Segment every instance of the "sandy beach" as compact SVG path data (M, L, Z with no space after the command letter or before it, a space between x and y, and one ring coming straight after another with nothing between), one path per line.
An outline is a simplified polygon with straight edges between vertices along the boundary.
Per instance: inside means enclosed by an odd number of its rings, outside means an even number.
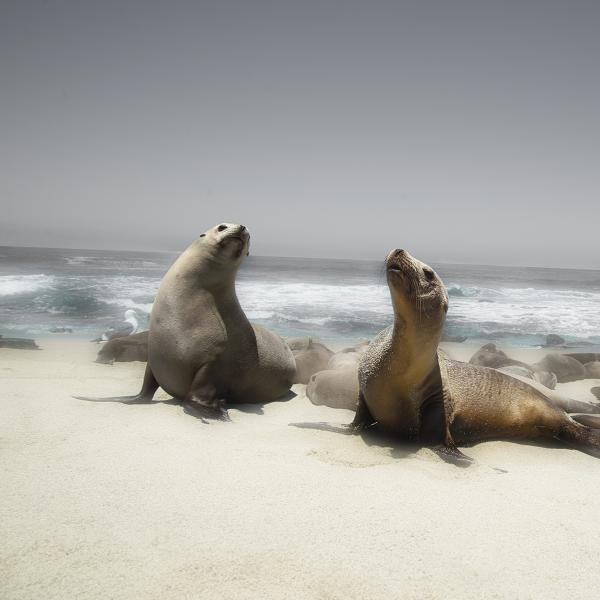
M323 599L592 598L600 584L600 461L573 449L502 442L481 443L467 450L477 463L465 469L442 462L432 451L400 444L374 433L358 438L289 424L350 421L352 413L310 405L301 386L295 386L296 397L287 401L230 409L232 422L203 423L159 392L155 405L80 402L71 396L132 394L138 391L144 367L142 363L103 365L92 363L98 347L85 341L43 339L40 351L0 350L1 395L0 597L7 599L257 598ZM593 399L588 390L600 380L587 380L559 386L578 398ZM445 347L454 358L469 358L472 347L450 344ZM510 351L512 357L531 360L544 351Z

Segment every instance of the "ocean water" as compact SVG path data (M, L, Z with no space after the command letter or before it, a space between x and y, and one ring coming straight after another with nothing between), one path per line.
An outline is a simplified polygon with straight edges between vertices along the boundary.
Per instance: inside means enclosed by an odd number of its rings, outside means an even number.
M145 329L160 279L177 256L173 253L157 253L0 247L0 335L41 337L61 335L94 338L113 323L122 321L125 309L134 309ZM600 350L600 271L433 264L449 290L450 304L446 329L447 334L465 336L472 342L494 341L503 346L540 346L548 333L558 334L574 345ZM241 304L250 320L260 323L285 336L311 335L330 342L349 343L371 338L392 321L392 310L382 262L249 256L238 275L237 288ZM71 334L54 334L49 331L53 328L71 328Z

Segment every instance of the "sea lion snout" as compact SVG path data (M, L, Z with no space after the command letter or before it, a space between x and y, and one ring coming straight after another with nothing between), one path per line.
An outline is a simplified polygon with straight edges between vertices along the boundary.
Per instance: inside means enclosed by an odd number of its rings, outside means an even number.
M403 249L393 249L388 255L386 261L386 269L390 272L405 273L413 267L414 260L408 252Z

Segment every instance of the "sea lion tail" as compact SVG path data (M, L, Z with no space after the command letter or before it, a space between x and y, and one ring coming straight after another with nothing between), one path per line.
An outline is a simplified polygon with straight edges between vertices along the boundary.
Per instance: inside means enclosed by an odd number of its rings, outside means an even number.
M71 396L75 399L93 402L114 402L126 404L148 404L153 402L152 398L145 397L139 394L135 396L107 397L93 397L75 396Z
M326 431L348 435L353 435L357 432L351 425L341 424L334 424L326 422L295 422L287 424L293 427Z

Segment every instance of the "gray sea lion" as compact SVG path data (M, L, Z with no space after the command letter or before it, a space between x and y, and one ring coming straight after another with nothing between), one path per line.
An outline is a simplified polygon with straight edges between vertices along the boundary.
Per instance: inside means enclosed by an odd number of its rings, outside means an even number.
M540 370L553 372L556 376L559 383L563 383L580 380L585 378L585 370L583 365L575 359L567 355L556 353L549 353L542 360L531 366L536 370Z
M442 455L457 460L468 460L455 446L490 439L510 439L533 440L543 438L558 439L592 453L600 453L600 431L581 424L570 418L565 411L554 406L545 395L531 385L491 368L450 360L437 352L448 306L448 295L442 281L429 266L415 259L403 250L393 250L387 257L386 270L394 311L394 323L372 341L359 363L359 401L354 421L349 427L353 433L375 424L399 436L435 445Z
M506 353L496 347L495 343L488 343L483 346L473 355L469 361L469 363L476 365L499 369L508 366L518 366L529 369L531 370L530 366L523 362L509 358Z
M590 362L600 361L600 353L566 353L563 355L573 358L579 362L584 365Z
M34 339L20 338L7 338L0 335L0 348L23 349L32 349L39 350L40 348L37 344Z
M310 339L310 341L304 349L294 353L296 364L296 374L294 379L294 383L307 384L312 375L327 368L328 362L334 353L324 345Z
M555 374L547 371L536 371L525 365L509 365L497 369L502 372L539 383L550 390L554 390L556 386L557 380Z
M600 379L600 361L595 361L584 364L586 378L591 379Z
M263 327L250 324L240 305L235 290L235 278L239 267L249 252L250 235L244 226L224 223L207 230L183 252L167 272L160 285L151 313L148 344L148 362L141 391L135 396L115 399L126 402L150 402L159 385L175 398L193 404L201 417L226 418L225 401L244 403L267 402L283 396L291 387L295 371L294 356L283 339Z
M359 391L357 365L346 367L321 371L312 376L308 384L306 391L306 395L313 404L318 405L324 405L333 408L355 410L358 402Z
M287 344L294 354L301 351L305 350L309 347L312 342L312 337L295 337L293 338L284 338Z
M340 352L333 355L330 359L326 368L331 370L335 369L346 368L352 368L357 369L358 363L363 353L352 351L350 352Z
M360 354L365 352L370 342L368 340L364 340L359 342L352 346L346 347L339 351L339 353L345 353L356 352Z
M111 364L114 362L125 362L136 361L147 362L148 358L148 330L132 335L118 338L114 338L105 343L98 353L96 362L106 364Z

